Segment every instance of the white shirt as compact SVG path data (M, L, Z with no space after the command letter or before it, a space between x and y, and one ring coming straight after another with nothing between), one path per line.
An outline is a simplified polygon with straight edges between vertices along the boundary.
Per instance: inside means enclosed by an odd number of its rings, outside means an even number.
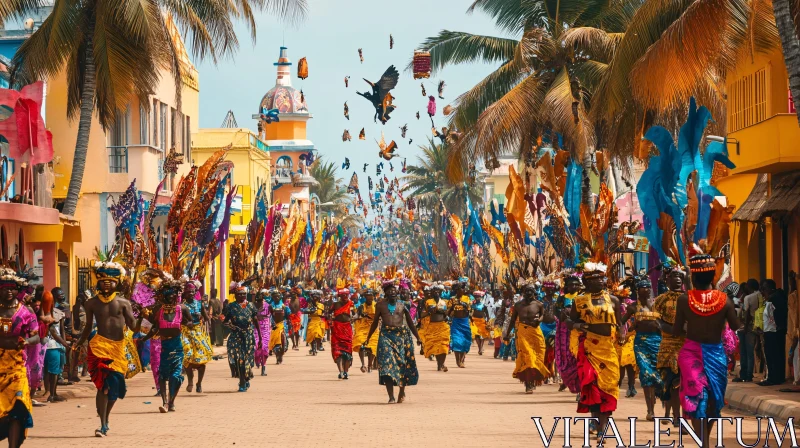
M763 328L764 332L776 332L777 329L774 317L775 305L771 302L766 302L763 317Z

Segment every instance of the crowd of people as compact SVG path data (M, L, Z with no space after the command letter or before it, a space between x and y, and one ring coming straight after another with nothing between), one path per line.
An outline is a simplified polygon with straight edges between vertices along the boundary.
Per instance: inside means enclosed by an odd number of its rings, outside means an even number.
M643 275L610 282L605 264L586 262L576 269L483 291L465 277L449 281L411 281L400 272L379 273L365 281L340 280L338 289L292 286L262 288L253 280L230 285L231 299L218 299L216 289L204 296L202 282L152 269L142 274L133 289L125 279L125 267L107 260L93 266L96 294L70 307L62 291L28 287L29 278L8 268L0 272L0 382L2 386L0 433L13 446L20 446L32 424L32 406L64 401L57 389L88 376L97 388L98 438L109 435L112 407L126 395L126 379L150 368L163 413L175 412L179 391L202 393L206 366L215 356L213 347L226 345L231 376L238 379L238 392L246 392L257 373L265 377L270 356L280 365L289 350L300 351L303 339L312 357L324 351L327 341L340 380L347 380L357 353L360 372L378 371L378 382L386 388L389 403L403 403L407 388L420 380L416 356L435 361L438 372L448 372L448 357L452 354L457 368L467 368L466 355L476 346L479 357L491 345L494 358L514 362L509 374L520 381L528 395L547 382L576 395L577 411L600 419L591 429L596 433L615 410L626 374L628 378L627 398L636 396L635 377L644 391L647 420L653 420L660 400L666 416L691 418L699 435L701 419L720 416L729 375L739 357L741 366L734 382L752 381L755 372L766 370L762 385L784 384L788 374L798 381L797 292L793 274L789 296L770 280L729 284L722 292L713 287L716 259L698 252L690 258L688 270L676 265L663 264L659 280ZM142 295L150 294L153 303L143 307ZM711 425L705 425L703 437L708 437Z

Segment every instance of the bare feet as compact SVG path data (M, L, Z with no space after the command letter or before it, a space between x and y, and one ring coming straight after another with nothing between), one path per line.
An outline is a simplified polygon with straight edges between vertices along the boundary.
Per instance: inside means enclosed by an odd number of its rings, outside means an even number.
M400 393L398 396L398 398L397 403L399 404L404 402L405 398L405 393Z
M446 366L442 366L441 369L441 371L446 372L448 372L448 368Z
M366 373L367 371L366 367L362 365L360 368L360 370L362 373Z
M159 412L162 413L167 413L168 411L164 404L163 406L159 406Z
M189 383L186 388L186 392L192 392L193 390L193 384L191 383Z

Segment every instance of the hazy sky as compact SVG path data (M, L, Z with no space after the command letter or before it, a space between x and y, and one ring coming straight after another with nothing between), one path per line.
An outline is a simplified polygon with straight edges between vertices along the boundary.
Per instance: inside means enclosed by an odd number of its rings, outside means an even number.
M392 2L384 0L309 0L310 9L307 19L296 25L282 23L264 13L258 17L257 42L254 46L244 26L239 26L240 48L232 61L224 61L215 66L209 62L196 64L200 74L200 127L219 127L229 109L233 111L240 126L255 130L257 125L250 115L257 112L261 98L275 84L275 62L282 44L288 47L295 77L297 60L307 56L310 75L305 81L293 77L293 86L303 89L309 109L313 116L308 125L308 135L324 158L341 163L349 156L352 169L339 175L348 182L353 170L357 170L363 199L367 202L367 174L375 180L375 165L380 161L376 141L384 130L387 141L396 140L401 158L394 159L395 171L387 174L390 180L399 175L402 156L412 164L420 152L417 145L425 142L430 132L430 121L425 111L428 98L421 96L420 81L404 70L415 49L426 38L444 29L500 36L490 18L480 11L470 14L465 13L472 0L409 0ZM436 95L436 84L440 78L446 81L445 100L437 99L437 127L444 125L443 107L492 71L494 65L472 64L449 68L424 83L428 94ZM355 93L370 88L361 78L375 81L393 63L402 74L398 86L393 92L397 109L385 126L373 121L374 110L368 101ZM352 142L341 142L341 135L346 127L352 135ZM407 123L409 127L407 138L401 140L399 127ZM346 100L350 108L350 121L343 118L343 105ZM357 139L361 127L366 127L366 142ZM365 63L359 63L357 48L363 48ZM346 89L343 80L345 75L351 76L350 87ZM389 33L394 36L394 49L389 49ZM366 175L362 171L364 162L370 164ZM417 110L422 115L419 121L414 117ZM408 146L408 138L415 140Z

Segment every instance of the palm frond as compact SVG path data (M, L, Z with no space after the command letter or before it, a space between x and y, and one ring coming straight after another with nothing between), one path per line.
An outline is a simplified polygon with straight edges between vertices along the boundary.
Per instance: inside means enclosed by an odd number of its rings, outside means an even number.
M510 61L514 56L518 42L514 39L479 35L456 31L443 30L437 35L426 39L419 47L430 52L431 56L431 70L435 73L450 64L469 63L479 61L493 63ZM410 61L406 69L410 69L414 61Z
M0 28L10 19L24 19L27 13L42 7L47 3L43 0L3 0L0 4Z

